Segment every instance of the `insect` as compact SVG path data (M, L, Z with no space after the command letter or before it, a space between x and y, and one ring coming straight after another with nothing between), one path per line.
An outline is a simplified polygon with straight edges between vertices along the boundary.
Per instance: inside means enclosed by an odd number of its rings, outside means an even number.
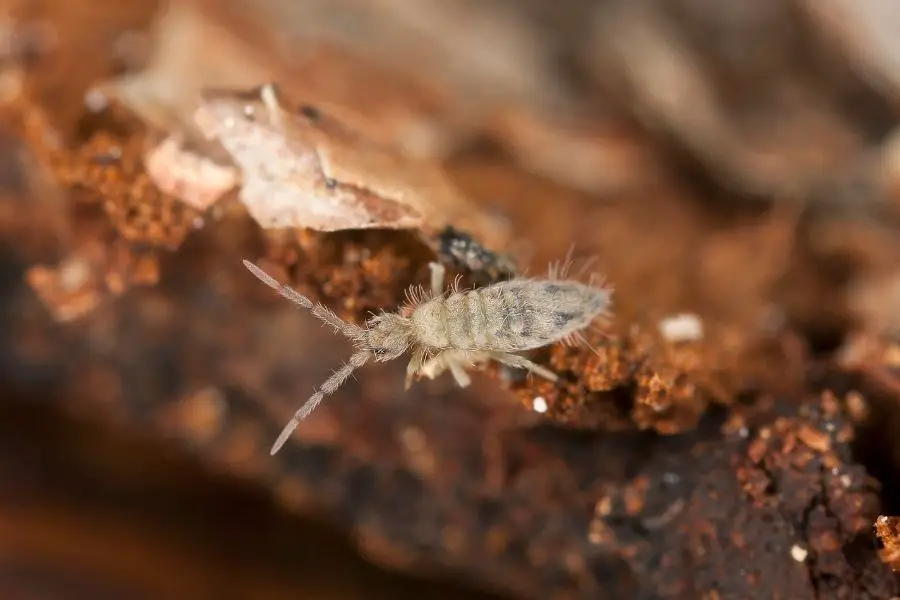
M611 287L566 279L567 266L552 268L548 279L515 278L480 288L461 291L456 281L447 293L443 292L445 269L440 263L430 263L431 275L430 292L418 285L407 289L407 301L397 313L383 312L373 316L362 326L345 322L322 304L316 303L276 280L250 261L244 259L243 264L254 275L285 298L302 307L352 341L355 349L348 362L329 377L295 414L278 437L271 450L272 455L277 453L299 424L316 408L326 395L334 393L354 371L371 361L387 362L411 350L411 358L406 370L405 388L409 389L415 376L426 376L433 379L448 369L459 386L465 388L472 382L464 367L493 360L514 368L524 369L552 381L557 381L557 374L516 353L563 341L567 343L584 340L580 332L598 318L607 314L611 303Z

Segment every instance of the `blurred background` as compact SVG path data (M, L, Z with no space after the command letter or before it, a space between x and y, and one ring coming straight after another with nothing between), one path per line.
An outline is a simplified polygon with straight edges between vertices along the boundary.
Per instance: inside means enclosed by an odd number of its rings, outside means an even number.
M0 599L387 598L890 598L900 594L894 521L876 519L900 513L900 137L900 6L890 0L493 0L255 0L113 1L9 0L0 7ZM587 347L543 349L535 358L562 374L560 384L530 380L493 366L460 391L447 375L403 391L403 360L367 367L317 410L274 458L268 449L288 417L349 354L348 344L271 292L240 265L245 256L351 321L398 305L408 284L427 282L427 262L438 256L471 282L496 279L509 260L533 275L564 257L571 244L615 288L613 320ZM388 222L396 206L435 207L420 227L330 231L263 225L239 182L253 177L198 131L194 116L206 89L250 89L271 80L298 128L284 134L335 160L338 189L363 196ZM359 158L383 152L404 158L390 163Z

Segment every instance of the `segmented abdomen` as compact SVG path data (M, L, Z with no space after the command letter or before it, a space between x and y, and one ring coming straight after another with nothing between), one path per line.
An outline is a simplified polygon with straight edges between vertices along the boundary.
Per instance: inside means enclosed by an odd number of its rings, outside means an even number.
M435 299L419 307L418 319L421 341L432 346L476 351L481 350L508 352L517 352L547 345L585 327L609 306L609 291L570 281L513 280L474 290L453 294L446 298Z

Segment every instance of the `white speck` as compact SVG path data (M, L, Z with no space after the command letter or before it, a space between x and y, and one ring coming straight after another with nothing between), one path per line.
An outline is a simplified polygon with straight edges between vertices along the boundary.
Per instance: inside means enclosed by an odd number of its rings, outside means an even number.
M698 315L689 313L683 313L662 319L659 323L658 328L663 337L671 342L677 342L694 341L702 339L704 334L702 321Z
M105 110L109 104L109 99L105 93L98 89L89 89L84 95L84 104L88 111L95 113Z
M852 483L852 479L849 475L845 474L840 477L840 481L844 488L850 488Z
M78 289L87 283L91 274L91 269L87 260L80 257L74 257L67 260L63 263L59 273L60 277L60 282L65 290L70 292Z
M791 549L791 555L794 560L798 562L804 562L808 555L808 550L797 544L794 544Z
M534 398L533 403L533 411L540 413L545 413L548 409L548 405L546 401L543 397L537 396L539 397Z
M745 427L741 427L738 431L739 436L743 439L746 439L749 435L749 430L748 428L744 426Z
M249 117L252 117L254 114L254 108L253 106L248 104L244 106L244 114Z

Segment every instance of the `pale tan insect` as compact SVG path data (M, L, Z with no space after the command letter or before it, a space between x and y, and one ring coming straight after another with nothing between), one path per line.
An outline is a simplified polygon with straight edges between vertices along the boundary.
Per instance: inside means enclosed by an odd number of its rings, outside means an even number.
M464 367L493 359L511 367L524 369L553 381L557 380L557 374L515 353L548 345L557 341L571 342L581 338L580 331L608 312L611 301L611 287L564 279L566 267L552 269L548 279L515 279L461 292L455 283L447 295L443 290L445 268L437 263L431 263L431 293L420 286L411 287L407 293L407 304L397 313L381 313L369 319L363 327L345 322L321 304L314 304L307 298L271 277L251 262L243 260L247 269L282 296L307 310L353 342L355 350L348 362L327 379L297 412L281 433L271 449L274 455L291 435L301 421L315 409L325 396L334 393L354 371L373 359L378 362L393 360L410 349L413 355L407 367L406 384L407 390L416 375L423 375L433 379L448 369L460 387L466 387L472 382Z

